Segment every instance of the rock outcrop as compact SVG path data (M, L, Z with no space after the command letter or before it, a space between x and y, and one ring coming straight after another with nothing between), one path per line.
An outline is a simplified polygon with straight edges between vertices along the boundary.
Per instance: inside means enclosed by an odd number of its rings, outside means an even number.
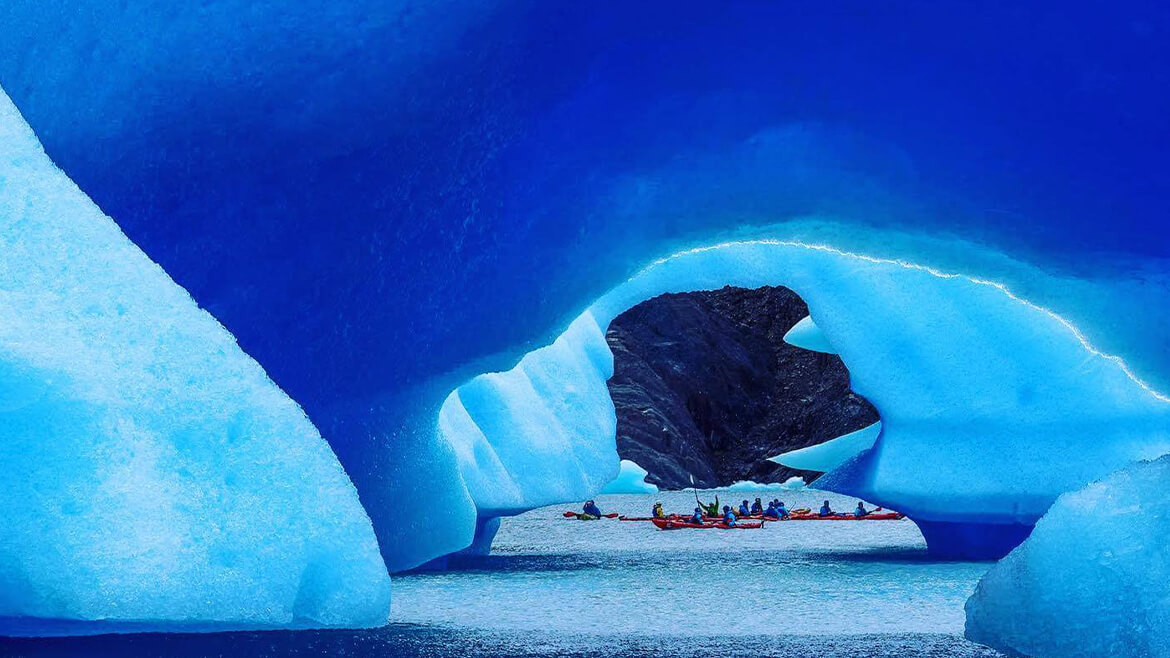
M690 475L699 487L721 486L748 479L760 482L778 482L797 474L810 481L819 474L794 470L765 460L772 455L830 440L879 420L873 405L850 390L848 372L838 356L800 349L782 341L786 332L807 314L807 306L793 291L778 286L751 290L727 287L720 290L662 295L631 308L613 321L606 336L615 357L615 373L608 385L617 410L617 445L619 454L648 470L647 481L672 490L690 486Z

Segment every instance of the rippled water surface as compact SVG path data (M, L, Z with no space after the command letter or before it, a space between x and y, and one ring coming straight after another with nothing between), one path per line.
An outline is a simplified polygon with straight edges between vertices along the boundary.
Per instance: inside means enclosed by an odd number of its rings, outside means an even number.
M0 642L0 654L28 656L124 655L147 656L402 656L471 658L481 656L931 656L998 656L995 652L962 640L963 603L989 564L929 559L921 535L910 521L770 523L758 530L657 530L652 524L611 520L584 522L562 518L566 506L553 506L505 520L489 556L461 558L450 571L420 571L394 577L393 625L369 631L342 631L113 636ZM646 496L602 496L597 499L603 510L644 517L657 499L670 511L689 512L694 506L694 493L672 492ZM769 491L750 494L720 491L720 499L734 504L746 497L781 498L791 507L818 507L824 493ZM855 500L830 496L834 509L852 509Z

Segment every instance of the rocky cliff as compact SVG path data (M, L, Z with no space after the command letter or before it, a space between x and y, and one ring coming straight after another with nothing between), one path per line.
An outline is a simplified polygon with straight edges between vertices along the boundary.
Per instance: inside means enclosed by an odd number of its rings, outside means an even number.
M808 313L806 305L793 291L778 286L751 290L727 287L720 290L663 295L638 305L614 319L606 336L615 357L615 373L608 385L618 413L617 445L620 456L637 462L649 472L647 480L667 489L689 487L691 474L699 487L715 487L746 479L762 482L782 481L795 474L810 480L818 474L798 471L766 461L768 456L819 443L877 422L877 412L866 400L850 391L848 373L839 357L800 349L782 341L786 332Z

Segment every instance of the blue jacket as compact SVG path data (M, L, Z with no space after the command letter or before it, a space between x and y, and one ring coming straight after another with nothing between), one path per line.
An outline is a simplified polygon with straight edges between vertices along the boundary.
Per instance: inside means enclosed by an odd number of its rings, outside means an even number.
M583 509L584 513L587 514L600 517L602 514L599 508L595 505L586 505Z
M741 504L739 507L739 514L742 516L746 516L750 514L750 513L749 509L745 506Z
M734 526L736 522L736 518L733 512L729 512L723 516L723 523L729 526Z
M778 510L774 507L770 507L764 511L763 515L772 518L780 518L781 516Z
M819 516L828 516L833 515L831 508L827 505L822 505L819 512Z
M689 523L698 524L703 524L703 516L699 513L694 513L688 520Z
M777 513L781 517L789 516L789 512L788 512L783 504L775 508Z

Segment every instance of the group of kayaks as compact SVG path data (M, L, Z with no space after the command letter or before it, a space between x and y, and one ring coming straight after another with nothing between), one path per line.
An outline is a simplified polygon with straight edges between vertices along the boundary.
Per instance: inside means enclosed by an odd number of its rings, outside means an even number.
M603 514L602 518L615 518L620 521L635 522L652 522L659 530L698 529L715 529L734 530L759 529L767 522L806 521L890 521L903 519L905 515L894 512L872 512L864 516L846 515L841 514L824 516L814 514L806 508L791 511L788 517L780 519L760 515L738 516L735 525L725 524L722 517L703 516L703 523L692 523L690 517L679 515L669 515L665 517L637 517L618 515L617 513ZM598 518L572 511L564 511L564 517L585 520L594 520Z

